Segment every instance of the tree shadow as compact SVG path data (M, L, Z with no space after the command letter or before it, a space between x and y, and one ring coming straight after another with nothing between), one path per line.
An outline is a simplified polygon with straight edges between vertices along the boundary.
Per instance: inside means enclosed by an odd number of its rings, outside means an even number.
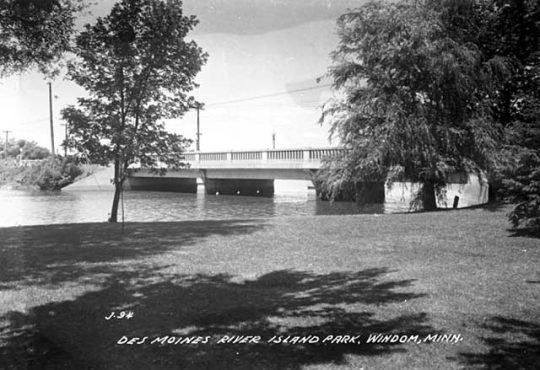
M540 326L538 323L530 322L497 316L493 316L487 324L482 325L483 328L491 331L491 335L482 339L489 348L488 353L464 353L460 355L460 362L466 365L468 369L506 370L506 369L521 370L537 370L540 363Z
M464 208L465 209L480 209L492 212L498 212L502 210L508 209L509 205L508 203L501 201L488 201L487 203L479 204Z
M521 228L517 229L509 229L508 231L512 233L509 237L524 237L540 239L540 228Z
M277 270L250 281L226 274L175 275L155 267L147 266L138 270L115 271L99 291L89 292L71 301L53 302L36 307L25 313L10 312L0 319L4 326L0 330L0 358L4 359L6 369L123 369L299 369L308 364L346 363L349 355L374 356L407 350L406 344L365 344L369 333L424 334L435 332L428 324L424 313L390 315L383 307L424 296L405 291L412 286L413 280L391 281L386 275L391 271L376 268L355 272L340 272L324 274L293 270ZM270 343L269 339L276 336L318 337L317 343ZM217 342L225 336L251 336L260 336L259 341L239 344ZM332 343L324 339L330 336L361 335L360 343ZM132 311L132 319L105 319L113 311ZM201 338L198 344L174 343L186 338ZM135 336L140 344L118 344ZM172 342L162 344L155 339L165 337Z
M260 229L263 225L261 221L251 220L234 220L228 221L159 222L153 223L127 223L123 232L120 224L97 223L0 228L0 286L0 291L14 287L60 284L85 279L85 283L92 283L92 276L98 277L113 271L109 265L134 264L134 260L142 260L169 251L180 252L187 247L209 236L224 236L250 233Z

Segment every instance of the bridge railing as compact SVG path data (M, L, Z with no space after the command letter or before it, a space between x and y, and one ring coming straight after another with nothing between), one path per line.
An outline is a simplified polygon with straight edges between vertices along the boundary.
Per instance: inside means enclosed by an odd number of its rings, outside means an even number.
M319 161L325 157L333 156L341 153L344 149L336 148L305 148L301 149L282 149L276 150L272 149L257 151L244 151L210 152L190 152L184 154L184 160L191 163L210 162L297 162L312 162Z
M344 149L336 148L323 148L319 149L314 149L309 151L309 154L310 160L320 160L323 158L327 157L331 157L342 153Z
M243 152L231 152L231 160L234 161L261 161L263 158L263 152L259 151L247 151Z
M271 161L303 161L304 159L304 151L302 150L297 150L291 149L293 150L277 150L269 151L268 154L268 160Z

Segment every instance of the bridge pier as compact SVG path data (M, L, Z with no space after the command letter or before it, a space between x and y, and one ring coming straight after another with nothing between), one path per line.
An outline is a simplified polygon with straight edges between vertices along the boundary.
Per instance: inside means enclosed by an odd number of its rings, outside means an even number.
M218 193L222 195L233 195L256 196L272 197L274 193L274 180L262 179L225 179L205 178L204 183L205 189L207 194L214 194Z

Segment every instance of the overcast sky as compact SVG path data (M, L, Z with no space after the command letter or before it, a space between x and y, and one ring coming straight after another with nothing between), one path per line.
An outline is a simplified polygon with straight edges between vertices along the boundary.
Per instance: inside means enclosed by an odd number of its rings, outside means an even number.
M209 55L209 60L196 79L201 87L194 92L196 99L206 104L206 109L201 112L201 151L260 149L270 148L272 144L272 132L276 133L276 148L328 146L328 128L316 124L321 112L318 108L329 95L328 80L316 84L316 79L324 75L330 63L329 53L336 48L338 40L335 31L335 19L349 8L354 8L365 1L359 0L185 0L184 4L185 14L195 14L201 22L188 37L194 39ZM41 145L50 148L48 90L47 81L34 72L2 80L0 86L1 109L0 130L9 130L11 137L37 141ZM59 110L72 103L85 92L68 80L53 80L55 145L57 149L65 136L60 118ZM195 139L196 117L193 112L167 124L170 130ZM113 1L101 1L93 11L94 17L106 15Z

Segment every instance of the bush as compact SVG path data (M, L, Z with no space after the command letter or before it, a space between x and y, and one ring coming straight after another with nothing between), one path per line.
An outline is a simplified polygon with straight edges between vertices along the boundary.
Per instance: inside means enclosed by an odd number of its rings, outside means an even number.
M60 190L64 187L74 182L75 179L82 174L82 170L75 164L69 161L69 159L64 159L60 160L55 160L54 166L47 162L42 169L37 179L36 184L41 190L55 191Z
M2 170L3 174L2 178L4 184L21 188L37 188L43 191L57 191L72 183L83 173L82 169L68 158L57 159L52 164L51 161L44 161L35 165L27 167L4 167Z

